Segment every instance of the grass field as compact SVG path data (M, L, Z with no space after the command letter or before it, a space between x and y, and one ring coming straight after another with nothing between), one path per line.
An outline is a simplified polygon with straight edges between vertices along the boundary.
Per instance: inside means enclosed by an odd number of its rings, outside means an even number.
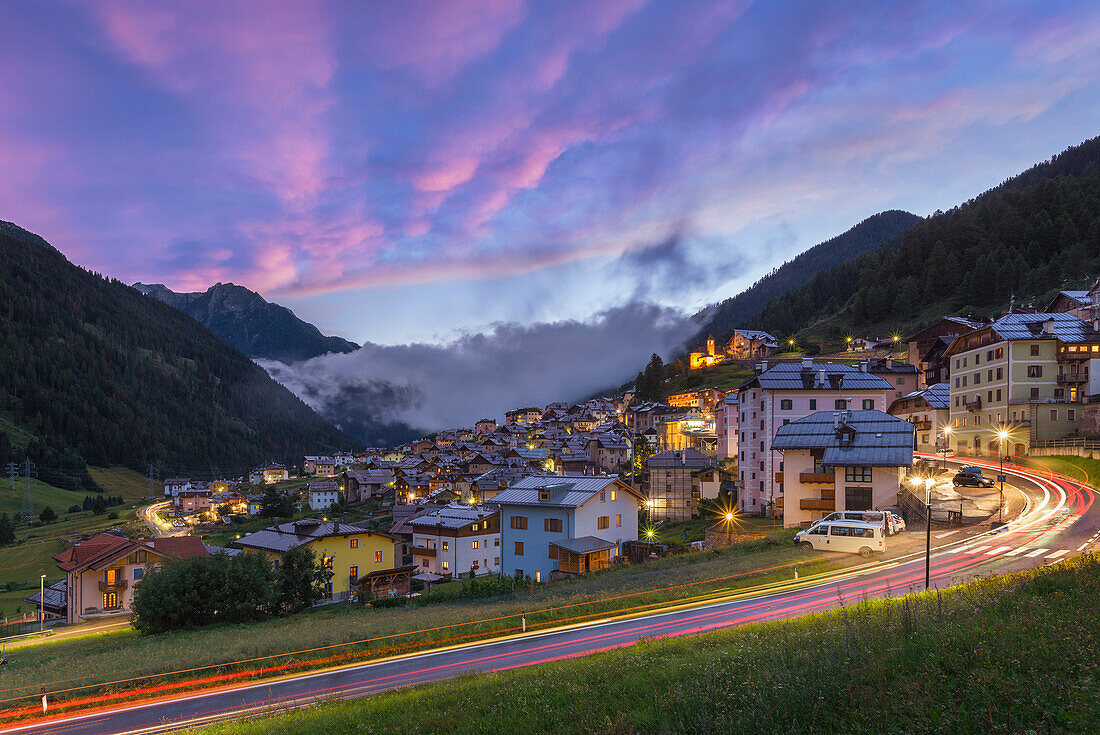
M754 625L692 638L644 643L630 648L512 672L474 676L263 719L222 724L200 731L206 735L301 735L357 733L670 733L1039 733L1100 733L1100 641L1100 557L1093 555L1009 577L998 577L896 600L872 601L836 611L778 623Z
M1029 458L1023 463L1029 466L1037 466L1055 471L1089 484L1093 487L1100 487L1100 460L1067 455L1040 457Z
M19 650L0 671L0 690L64 678L87 684L315 648L357 642L339 649L296 654L294 660L307 660L339 654L376 653L518 629L520 614L525 612L529 631L569 620L670 600L685 599L708 591L792 579L796 563L801 576L859 562L857 557L838 559L807 556L792 546L786 534L717 552L683 555L635 566L621 567L569 581L541 585L503 597L474 600L464 599L401 608L371 609L351 604L320 607L299 615L245 626L223 626L142 638L131 630L79 641L47 641Z

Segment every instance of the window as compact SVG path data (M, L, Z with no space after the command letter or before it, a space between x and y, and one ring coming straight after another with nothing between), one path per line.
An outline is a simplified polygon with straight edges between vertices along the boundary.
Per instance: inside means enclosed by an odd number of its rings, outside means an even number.
M817 400L815 399L810 399L809 404L810 402L810 407L809 405L810 410L816 410L817 408Z
M494 539L494 545L495 547L499 547L500 545L500 541L499 537L498 537Z
M790 419L783 419L783 421L782 425L786 426L787 425L790 423Z
M1040 352L1040 346L1037 344L1031 344L1030 347L1030 356L1039 356Z
M333 569L334 557L330 556L326 557L322 556L322 566L327 569Z
M1050 419L1052 421L1057 421L1058 419L1058 410L1056 409L1051 409L1049 413Z
M981 416L979 415L974 416L975 421L975 425L981 425Z
M1032 378L1038 378L1042 377L1042 365L1028 365L1027 368L1027 377Z
M447 560L442 560L441 564L441 568L444 572L445 571L449 570L449 561Z
M382 549L377 551L375 551L374 558L375 563L382 563L384 559L383 553Z
M834 408L838 410L845 410L847 407L847 400L843 399L836 399L834 402Z
M980 364L980 360L981 356L980 353L976 353L974 357L975 357L975 363L973 364L977 365Z
M349 576L351 584L357 583L358 577L358 565L351 565L349 568Z
M359 548L359 538L350 538L349 541L349 549L355 549Z
M993 398L993 391L991 390L987 392L987 402L992 402Z
M478 525L479 524L475 523L471 525L471 531L475 531L475 533L478 529Z
M995 355L998 359L1002 357L1003 355L1003 348L997 348L995 351Z
M1002 391L1001 389L997 389L995 394L996 396L996 401L1001 401L1002 399Z
M897 381L897 385L902 385L906 384L906 378L903 376L898 376Z
M845 480L848 482L863 482L870 483L872 480L872 467L860 467L845 467Z
M333 591L333 582L327 582L324 586L324 599L332 599Z
M539 501L545 501L549 500L550 493L548 489L539 489Z
M992 382L994 378L993 379L994 371L991 369L987 371L987 382Z
M994 354L993 350L989 350L988 352L987 350L986 357L987 361L991 361L993 358Z
M599 516L598 519L597 528L601 530L609 528L609 516Z
M1039 398L1039 388L1035 387L1034 387L1030 389L1030 398Z
M868 487L845 487L845 508L848 510L870 510L872 506L872 488Z
M1074 421L1075 419L1075 409L1067 409L1067 420L1070 421Z
M967 376L963 375L961 379L962 381L962 386L967 386Z
M562 531L562 519L546 518L544 521L544 531L557 533Z
M521 578L524 576L523 571L522 569L515 569L514 572L514 576L517 578Z
M862 406L864 410L870 410L874 409L874 399L864 399L862 402Z
M617 491L613 489L613 490L610 491L610 500L614 503L617 499Z
M524 516L510 516L510 528L518 530L527 530L527 518Z
M524 542L520 541L516 541L514 544L514 552L516 556L524 556Z
M601 490L599 494L599 502L604 503L606 499L605 494L606 496L606 491Z
M472 543L472 549L476 550L477 549L479 548L479 541L477 540L473 540Z
M449 551L449 542L447 541L443 541L442 544L442 550L445 552Z
M143 568L139 567L133 569L133 580L137 581L142 579L143 572Z
M793 407L793 401L790 399L782 399L780 402L780 406L781 410L791 410Z
M499 557L494 557L493 562L494 566L499 565Z
M977 385L981 384L981 374L982 373L978 372L974 374L973 379L973 385Z

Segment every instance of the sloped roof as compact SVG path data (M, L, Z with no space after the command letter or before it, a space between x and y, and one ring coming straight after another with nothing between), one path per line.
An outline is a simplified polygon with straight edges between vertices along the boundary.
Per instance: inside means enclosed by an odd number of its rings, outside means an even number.
M1008 314L993 322L991 326L995 334L1005 340L1057 339L1069 343L1100 341L1100 334L1086 322L1069 313L1055 312L1053 313L1016 313ZM1044 330L1048 322L1050 329L1049 333Z
M412 527L418 527L458 529L466 525L487 519L499 513L499 508L492 507L451 504L446 507L430 511L406 520L404 523Z
M602 490L617 482L617 475L595 476L568 475L564 476L539 477L535 476L524 478L492 498L489 502L498 505L528 505L562 507L577 507ZM549 499L544 501L539 499L539 491L544 489L550 490Z
M876 410L839 412L817 412L778 428L772 444L773 449L782 450L809 449L825 449L822 464L831 467L852 466L885 466L890 467L907 466L912 463L914 427L911 423Z
M694 449L670 450L656 453L648 458L647 463L648 467L656 467L673 468L677 467L694 468L707 468L716 466L716 460Z
M67 607L67 578L64 578L59 581L45 588L44 593L44 601L41 608L58 615ZM41 594L37 589L32 595L22 600L38 608Z
M787 362L774 365L740 386L739 391L756 384L765 390L893 390L893 386L883 378L853 366L841 363L823 362L815 362L807 369L799 362Z
M945 409L950 407L950 387L948 383L936 383L924 389L911 392L896 400L903 400L917 398L923 398L933 409Z
M751 340L760 340L773 345L777 345L778 341L774 336L767 332L762 330L744 329L735 329L733 333L742 335L745 338Z
M376 470L350 470L345 473L349 479L353 479L362 484L386 484L394 481L395 477L391 469L378 469Z
M560 548L579 555L615 548L616 544L593 536L584 536L575 538L562 539L550 542L550 545Z
M358 534L372 534L390 538L395 538L389 534L349 524L329 521L325 522L315 519L304 519L306 520L277 524L239 539L235 543L241 546L280 552L284 552L301 545L320 539L333 536L342 536Z
M473 482L477 483L481 490L496 488L505 488L528 476L557 476L544 470L524 465L511 467L498 467L476 477Z

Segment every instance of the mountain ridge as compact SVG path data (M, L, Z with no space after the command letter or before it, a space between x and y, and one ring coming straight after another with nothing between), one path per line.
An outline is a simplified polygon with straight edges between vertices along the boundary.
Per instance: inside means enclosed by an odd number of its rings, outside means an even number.
M137 281L132 287L147 296L165 303L195 319L212 331L228 344L250 357L274 360L289 364L332 352L345 353L359 348L358 344L337 336L325 336L317 327L299 318L287 307L268 301L254 291L232 283L218 283L203 292L174 292L162 284L145 284Z

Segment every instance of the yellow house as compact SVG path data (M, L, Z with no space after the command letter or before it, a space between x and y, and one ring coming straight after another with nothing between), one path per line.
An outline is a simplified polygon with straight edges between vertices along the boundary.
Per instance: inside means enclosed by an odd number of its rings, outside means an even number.
M326 585L325 599L345 600L350 592L358 591L358 579L372 572L395 569L400 538L388 534L337 521L324 521L316 519L304 519L298 521L275 525L239 539L235 543L243 548L260 550L273 560L276 570L284 553L300 546L307 545L321 562L333 571L332 580Z

